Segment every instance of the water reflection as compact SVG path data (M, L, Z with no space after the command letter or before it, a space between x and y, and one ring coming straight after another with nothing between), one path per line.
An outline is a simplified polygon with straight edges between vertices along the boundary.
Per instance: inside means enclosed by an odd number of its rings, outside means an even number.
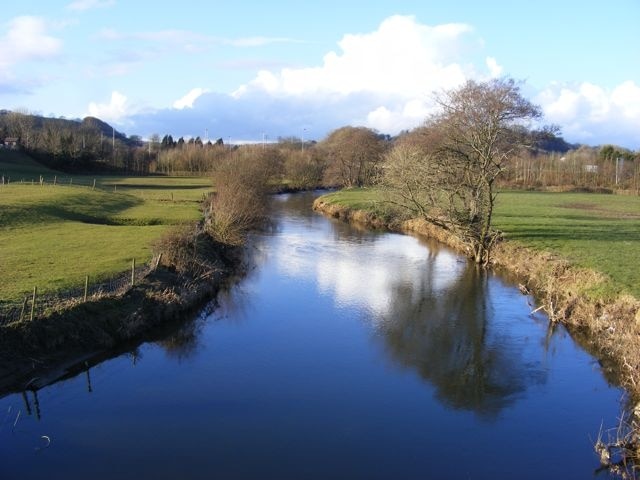
M437 397L451 408L470 410L486 418L495 417L503 408L513 403L528 385L546 382L546 371L539 362L524 358L509 330L496 327L495 314L509 315L508 311L496 312L492 306L491 284L486 273L467 263L445 248L410 237L390 234L380 235L367 231L360 231L340 222L334 222L323 235L310 236L308 232L291 229L277 239L278 244L271 253L276 256L278 268L288 276L308 279L316 283L320 292L331 296L339 308L357 307L383 340L383 348L396 364L416 371L421 378L434 385ZM305 230L313 219L306 218Z
M495 312L491 305L486 274L469 264L456 278L455 282L442 289L433 288L432 276L434 269L426 268L421 282L412 284L402 283L393 287L393 304L389 314L385 316L379 328L390 356L402 366L413 369L423 378L435 385L439 399L454 408L471 410L483 416L491 417L510 404L532 383L546 382L546 371L535 363L527 362L513 346L514 342L506 333L491 329L491 319Z
M200 333L202 326L202 322L199 317L189 320L177 328L165 338L157 341L156 344L164 349L165 353L171 358L181 361L186 359L196 354L198 350Z

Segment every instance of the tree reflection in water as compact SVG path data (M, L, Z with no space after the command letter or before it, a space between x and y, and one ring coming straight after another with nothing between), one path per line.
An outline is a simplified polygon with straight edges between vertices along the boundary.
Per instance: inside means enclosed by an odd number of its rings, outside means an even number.
M388 353L398 364L416 371L421 377L434 385L439 399L451 408L469 410L488 418L494 417L505 407L515 401L530 383L546 383L546 371L538 365L526 362L512 340L506 338L505 332L493 331L491 319L495 313L491 303L487 273L471 265L461 271L454 281L435 289L435 265L436 255L432 254L422 277L416 282L405 282L394 285L391 308L378 325Z

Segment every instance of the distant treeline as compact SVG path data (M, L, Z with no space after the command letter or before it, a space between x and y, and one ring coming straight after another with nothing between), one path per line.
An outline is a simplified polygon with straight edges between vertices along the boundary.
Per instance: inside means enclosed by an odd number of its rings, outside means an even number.
M379 180L384 157L397 145L409 143L427 146L430 136L427 128L423 126L392 137L364 127L343 127L335 130L319 142L309 141L294 137L281 138L276 142L247 145L226 145L221 137L214 141L204 141L199 137L173 139L172 134L153 135L146 141L135 135L127 136L101 120L93 117L77 120L44 117L28 113L2 110L0 114L0 145L13 143L50 168L71 172L106 172L136 174L158 173L163 174L204 175L214 171L218 165L230 159L251 156L258 162L268 162L275 177L273 181L284 181L294 188L308 188L316 186L366 186L374 184ZM567 143L554 129L522 131L529 139L510 160L500 178L501 186L520 188L567 187L598 189L640 189L640 153L613 145L594 147Z

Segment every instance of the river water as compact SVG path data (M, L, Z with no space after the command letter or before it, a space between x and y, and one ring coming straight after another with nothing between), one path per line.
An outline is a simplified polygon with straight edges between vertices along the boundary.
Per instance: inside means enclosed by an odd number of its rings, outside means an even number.
M561 326L551 331L544 315L531 315L531 300L495 274L482 273L445 247L409 236L361 230L311 212L311 193L276 197L274 231L252 238L253 268L246 278L218 298L219 307L207 310L170 331L161 341L149 342L36 392L11 395L0 400L0 479L63 478L113 479L118 478L400 479L591 478L598 464L592 448L601 425L615 426L623 393L605 382L597 362L578 347Z

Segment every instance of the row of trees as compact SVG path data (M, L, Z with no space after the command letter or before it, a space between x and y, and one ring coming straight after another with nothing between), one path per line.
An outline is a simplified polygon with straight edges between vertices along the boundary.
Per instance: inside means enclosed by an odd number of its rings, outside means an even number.
M0 116L0 140L15 138L22 149L43 163L53 168L69 171L84 171L107 170L143 174L148 173L152 158L151 154L144 146L140 138L135 136L129 138L97 118L88 117L81 121L43 117L20 111L1 111Z

